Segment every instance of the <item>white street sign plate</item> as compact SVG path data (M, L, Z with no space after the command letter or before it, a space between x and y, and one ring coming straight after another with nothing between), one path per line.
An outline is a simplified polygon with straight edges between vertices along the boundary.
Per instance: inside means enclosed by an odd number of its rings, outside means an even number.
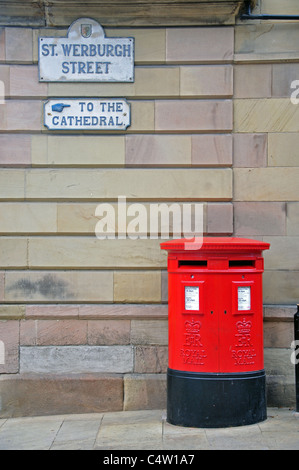
M39 37L39 42L38 46L39 54L39 81L55 82L134 82L134 38L128 37L112 37L106 38L102 26L94 20L89 18L82 18L77 20L69 27L67 37Z
M44 125L51 130L74 130L78 131L83 130L95 131L106 130L125 130L130 124L130 104L124 99L89 99L83 98L73 99L61 98L59 99L51 99L44 103Z

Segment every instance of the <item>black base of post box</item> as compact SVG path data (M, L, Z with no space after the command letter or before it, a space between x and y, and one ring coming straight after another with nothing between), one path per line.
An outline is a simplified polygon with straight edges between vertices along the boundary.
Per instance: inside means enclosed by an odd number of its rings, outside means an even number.
M201 373L185 372L168 369L167 374L167 421L171 424L188 427L207 428L215 428L248 425L263 421L267 418L266 399L266 379L264 370L255 372L233 373Z

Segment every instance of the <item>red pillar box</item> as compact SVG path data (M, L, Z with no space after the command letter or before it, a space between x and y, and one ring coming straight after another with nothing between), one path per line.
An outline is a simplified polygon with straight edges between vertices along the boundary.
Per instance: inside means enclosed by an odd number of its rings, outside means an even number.
M264 268L262 251L270 248L270 244L250 239L218 237L204 237L200 242L184 240L172 240L161 244L161 249L168 250L169 318L169 360L167 376L167 419L171 424L194 427L221 427L245 425L256 423L266 419L266 409L265 376L263 354L263 312L262 275Z

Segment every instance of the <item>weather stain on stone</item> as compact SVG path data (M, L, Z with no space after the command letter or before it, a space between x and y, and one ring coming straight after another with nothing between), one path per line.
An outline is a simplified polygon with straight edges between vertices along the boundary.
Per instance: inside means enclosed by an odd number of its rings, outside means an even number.
M37 281L33 281L25 278L19 280L10 286L8 290L13 291L13 290L22 291L23 294L28 297L40 295L46 298L51 299L57 298L62 299L68 298L73 296L72 292L69 291L68 287L68 283L63 280L57 278L50 274L44 275L44 277Z

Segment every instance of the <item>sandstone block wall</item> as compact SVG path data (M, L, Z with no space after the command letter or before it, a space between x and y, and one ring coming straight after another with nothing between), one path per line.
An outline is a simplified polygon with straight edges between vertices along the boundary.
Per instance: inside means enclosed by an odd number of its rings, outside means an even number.
M258 238L271 243L271 250L265 254L264 299L265 361L268 378L268 404L288 406L294 403L294 376L291 362L292 320L298 298L298 251L299 231L298 154L299 107L290 102L291 82L299 77L298 24L238 22L236 26L178 27L106 28L106 36L135 36L135 82L130 84L112 83L38 83L37 36L66 36L66 29L9 26L0 28L0 78L5 90L5 103L0 106L0 336L5 346L5 359L0 367L1 416L165 407L165 374L167 366L167 281L166 254L160 250L160 239L149 239L149 232L137 241L129 238L98 240L95 235L97 221L96 206L104 201L117 208L118 196L126 197L127 203L142 203L148 209L151 203L203 204L204 234ZM43 102L51 97L125 97L131 105L132 125L124 132L76 133L72 131L54 134L43 126ZM256 7L261 11L278 10L281 2L264 1ZM296 2L288 1L289 11L297 10Z

